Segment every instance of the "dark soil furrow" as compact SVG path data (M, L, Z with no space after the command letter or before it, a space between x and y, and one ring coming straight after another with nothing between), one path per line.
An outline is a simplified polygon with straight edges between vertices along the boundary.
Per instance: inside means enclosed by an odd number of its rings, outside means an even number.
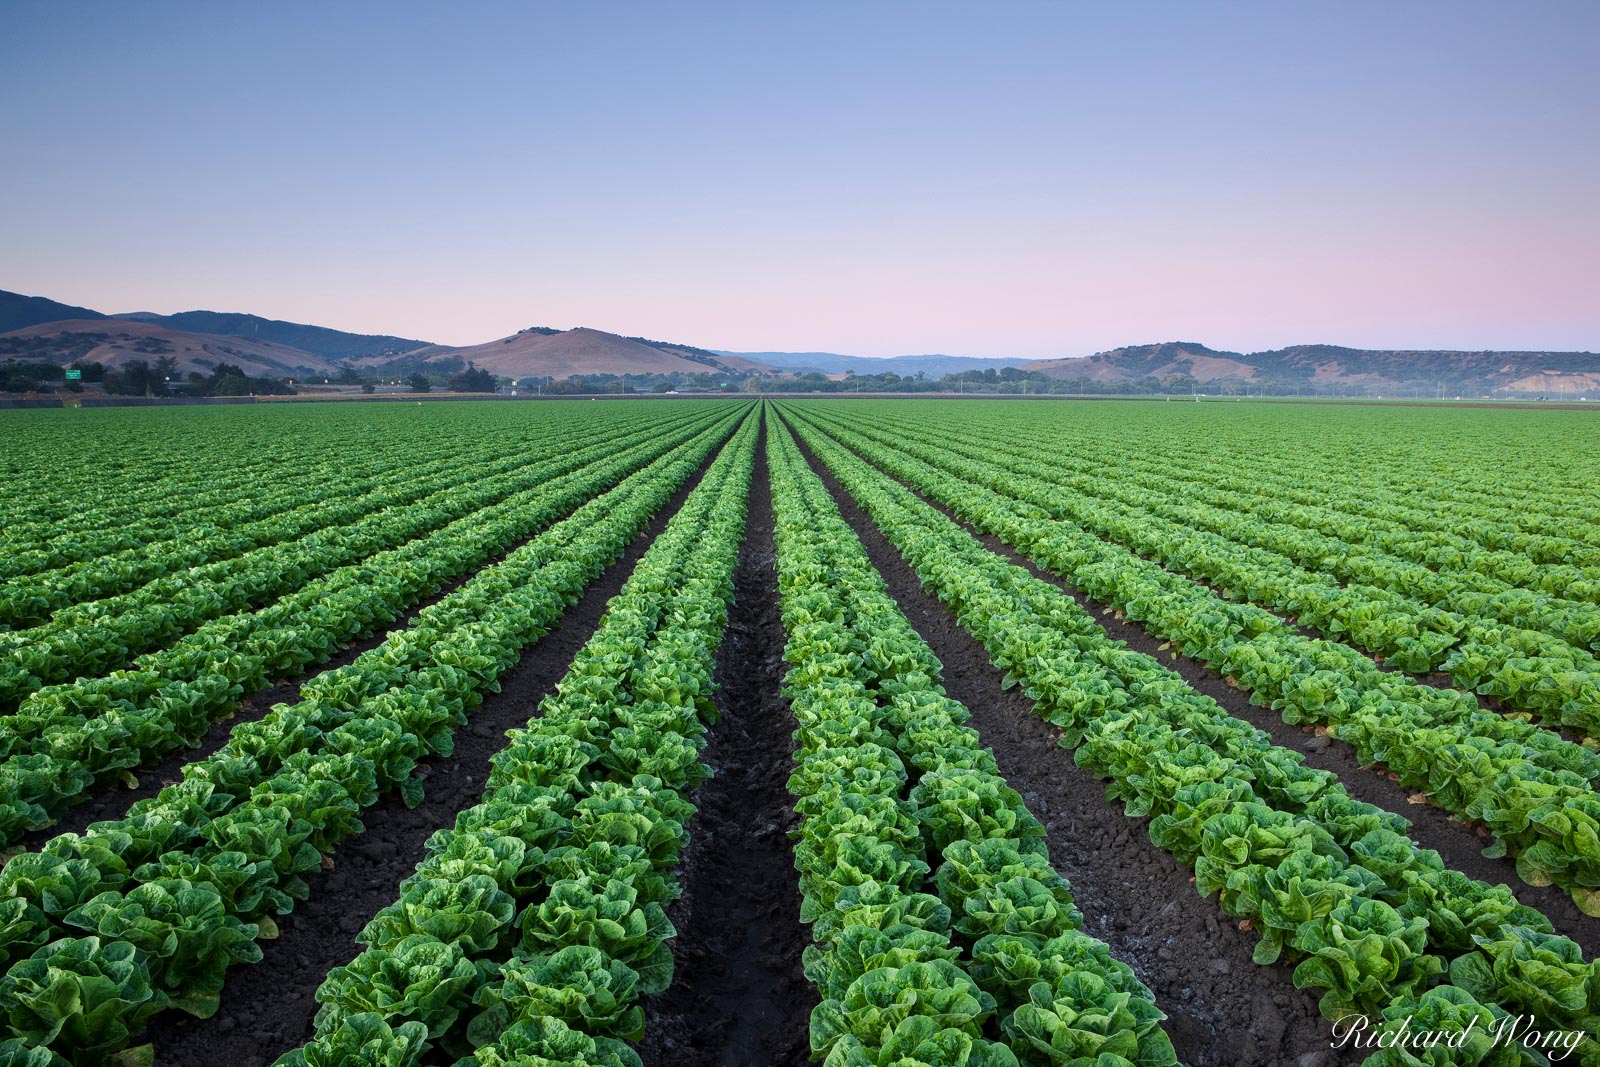
M423 858L426 839L480 799L492 756L504 746L506 731L524 725L566 672L575 653L591 638L610 599L618 593L638 560L704 475L716 452L631 542L624 554L587 587L578 602L500 679L500 692L488 694L456 735L453 755L424 764L426 795L419 807L408 810L398 796L388 796L362 814L365 831L346 841L334 855L332 868L309 876L310 897L278 921L280 937L262 943L264 959L232 973L217 1014L206 1021L173 1011L157 1018L149 1032L160 1067L266 1067L284 1052L309 1040L317 1005L313 996L328 971L353 959L360 947L354 938L373 914L396 899L399 884Z
M1033 714L1032 701L1016 689L1004 690L983 646L959 627L950 612L922 587L914 571L825 467L803 444L805 458L822 478L913 626L941 659L946 692L972 710L970 724L994 752L1002 774L1047 827L1052 862L1069 881L1084 918L1084 931L1106 942L1116 956L1130 964L1170 1018L1164 1025L1181 1060L1192 1067L1280 1067L1299 1063L1330 1067L1359 1059L1329 1047L1330 1028L1318 1012L1316 995L1294 988L1288 966L1259 966L1250 959L1257 939L1196 893L1191 872L1147 840L1147 819L1130 817L1104 797L1104 785L1059 748L1055 728Z
M19 843L23 849L34 850L52 837L68 832L81 833L94 822L122 818L133 803L151 796L180 779L184 765L207 758L226 744L235 726L264 719L275 704L298 702L300 686L316 675L348 664L364 653L382 644L393 630L410 628L419 612L445 598L478 573L473 571L445 584L437 592L409 606L400 617L360 636L327 659L292 677L278 679L242 699L239 707L231 716L214 721L196 746L173 750L155 762L133 770L139 784L132 789L96 788L86 801L70 809L58 823L26 835ZM544 531L539 531L507 548L504 552L484 563L480 570L493 566Z
M1353 797L1405 817L1413 823L1412 840L1439 853L1445 864L1487 884L1505 883L1513 889L1519 901L1542 912L1562 934L1577 942L1588 956L1600 955L1600 919L1582 914L1566 892L1557 887L1534 887L1520 880L1514 858L1489 859L1482 851L1492 838L1480 837L1475 826L1458 820L1440 807L1408 800L1416 793L1394 781L1381 768L1361 764L1351 744L1287 722L1270 708L1253 705L1245 692L1232 686L1217 671L1198 660L1163 648L1164 642L1137 623L1121 617L1111 606L1090 598L1067 579L1042 568L997 537L983 533L934 500L907 486L912 492L981 541L985 547L1071 596L1110 636L1158 660L1178 674L1192 688L1212 698L1229 713L1268 733L1275 744L1302 754L1307 765L1334 773Z
M740 549L728 627L718 655L716 702L722 719L710 729L703 759L717 774L694 793L696 808L680 872L685 895L668 910L679 934L673 943L674 981L667 991L646 1000L647 1034L638 1047L646 1067L800 1067L808 1062L808 1024L817 996L799 966L808 931L800 922L798 882L787 833L797 822L785 785L793 767L793 719L780 694L784 632L778 611L771 503L763 434L751 485L745 540Z
M1507 716L1519 714L1498 698L1478 693L1455 680L1448 672L1441 670L1419 673L1404 671L1391 665L1380 655L1352 643L1348 637L1330 636L1318 628L1261 601L1246 599L1252 606L1275 616L1294 633L1309 640L1325 640L1339 643L1369 660L1374 668L1384 673L1438 689L1457 690L1474 699L1484 711ZM1078 528L1104 543L1120 549L1177 577L1190 582L1222 598L1230 599L1229 594L1210 581L1178 568L1122 542L1084 527ZM956 516L940 503L926 497L913 487L906 487L991 546L1004 544L998 538L983 534ZM1553 721L1538 721L1540 727L1574 744L1582 744L1582 735ZM1349 583L1327 576L1340 589L1348 588ZM1086 600L1069 584L1066 588L1079 600ZM1032 564L1023 561L1007 548L1008 553L1032 569ZM1007 494L989 487L1003 497ZM1060 519L1065 523L1071 524L1071 519ZM1059 486L1064 491L1069 491L1067 486Z
M81 833L94 822L122 818L133 803L154 795L181 778L183 766L209 757L227 743L235 726L263 719L276 703L297 703L301 686L316 675L344 666L383 643L392 632L413 626L419 613L446 598L483 570L488 569L542 534L559 520L555 520L518 540L476 568L442 584L436 591L408 605L396 618L362 633L321 663L310 665L298 674L272 680L270 684L243 698L233 715L213 721L196 746L180 748L132 771L139 784L130 789L121 789L112 784L92 786L84 802L73 807L56 823L23 836L18 847L34 851L50 838L66 832Z
M1458 691L1473 699L1483 711L1507 717L1522 714L1498 698L1478 693L1442 669L1420 673L1401 670L1388 662L1380 655L1356 644L1347 636L1333 636L1265 602L1241 597L1241 601L1274 616L1295 634L1308 640L1338 643L1369 661L1375 669L1403 681L1429 686L1434 689ZM941 504L924 496L916 488L907 487L990 546L1004 546L1008 555L1040 576L1062 587L1085 604L1092 602L1068 581L1050 572L1043 572L995 536L984 534L956 516ZM1190 582L1224 599L1232 599L1228 593L1214 584L1113 539L1085 530L1099 540L1128 552L1174 576ZM1535 719L1536 725L1570 743L1583 744L1583 735L1552 720ZM1341 590L1348 588L1348 583L1334 580L1334 584ZM1129 624L1144 632L1140 624Z

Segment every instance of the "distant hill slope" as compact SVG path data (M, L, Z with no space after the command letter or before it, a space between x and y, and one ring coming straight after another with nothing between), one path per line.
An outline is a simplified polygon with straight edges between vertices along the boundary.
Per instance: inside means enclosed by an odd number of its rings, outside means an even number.
M171 315L138 312L115 316L42 298L0 291L0 359L39 359L65 364L81 358L113 365L172 354L183 370L207 370L219 362L236 363L252 375L276 377L338 373L338 362L370 370L453 369L470 361L493 373L516 379L603 374L753 374L815 370L826 374L921 373L936 379L948 373L1016 367L1066 380L1079 379L1108 385L1159 382L1168 387L1268 385L1292 389L1300 387L1448 388L1458 393L1508 389L1526 392L1600 394L1600 354L1589 352L1408 350L1366 350L1314 343L1249 354L1213 349L1193 341L1120 347L1090 356L1029 361L1005 358L920 355L879 358L820 352L722 352L581 328L566 331L538 326L488 343L458 348L390 335L366 335L238 313L194 311Z
M1240 353L1218 352L1193 342L1168 342L1159 344L1125 347L1089 356L1026 362L1019 365L1021 369L1040 372L1058 378L1077 378L1109 383L1155 377L1159 379L1174 376L1187 375L1203 382L1231 379L1256 381L1256 369Z
M42 297L31 296L0 290L0 334L47 322L66 320L91 320L105 317L101 313L84 308L64 304Z
M1032 361L1019 366L1061 379L1081 379L1105 383L1130 382L1142 379L1193 378L1198 384L1243 383L1398 386L1441 384L1449 388L1569 391L1600 390L1600 353L1533 351L1367 350L1327 345L1300 345L1250 354L1214 350L1190 341L1123 347L1085 357Z
M1285 377L1303 376L1312 381L1355 379L1398 381L1486 382L1515 389L1567 388L1592 389L1600 385L1600 353L1533 351L1361 350L1326 345L1301 345L1247 356L1265 375Z
M414 350L430 346L431 342L388 335L364 335L311 325L268 319L251 314L190 311L166 316L145 312L120 314L114 317L128 320L157 323L180 331L242 337L296 348L333 360L347 360L370 356L395 356Z
M253 339L180 331L155 323L104 317L47 322L0 334L0 359L52 362L64 366L80 360L86 363L99 362L113 368L138 359L153 363L165 355L176 359L178 373L208 372L219 363L233 364L254 377L283 377L338 374L339 367L318 355L288 346Z
M727 372L748 373L766 365L736 357L725 358L693 347L626 337L588 328L559 331L536 328L483 344L464 347L434 346L406 354L406 363L419 360L426 363L470 362L492 373L516 379L547 376L559 379L586 374L695 374ZM386 360L357 360L362 365L381 366Z
M891 357L866 357L824 352L735 352L717 351L718 356L741 357L785 370L798 371L815 371L827 374L836 374L852 371L858 374L878 374L890 372L903 376L913 376L920 372L935 378L951 373L1021 365L1021 360L992 357L972 357L941 355L910 355Z

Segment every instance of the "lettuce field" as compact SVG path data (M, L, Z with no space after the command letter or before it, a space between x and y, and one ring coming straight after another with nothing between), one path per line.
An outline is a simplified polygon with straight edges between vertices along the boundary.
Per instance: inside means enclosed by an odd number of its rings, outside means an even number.
M734 1067L1270 1067L1600 1065L1600 434L1585 411L1133 401L680 399L16 411L0 419L0 1067Z

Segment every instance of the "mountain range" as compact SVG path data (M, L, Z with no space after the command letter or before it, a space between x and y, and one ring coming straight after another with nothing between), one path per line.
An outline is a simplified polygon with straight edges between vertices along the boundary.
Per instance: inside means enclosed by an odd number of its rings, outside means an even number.
M318 375L332 377L340 372L340 366L314 353L268 341L229 335L191 333L152 323L108 316L95 319L73 319L40 323L0 335L0 358L68 365L78 362L116 368L140 359L153 364L164 357L174 359L176 373L206 372L222 363L238 366L247 376L279 378Z
M1300 345L1248 354L1215 350L1195 342L1169 342L1120 348L1086 357L1033 361L1020 364L1020 368L1057 378L1110 384L1152 379L1171 384L1188 379L1199 385L1254 385L1392 388L1445 386L1456 391L1498 389L1528 392L1580 392L1600 390L1600 353L1537 351L1376 350L1324 345Z
M596 329L533 327L474 346L448 346L392 335L366 335L238 313L192 311L169 315L141 312L112 315L43 298L0 291L0 359L46 361L64 366L79 361L116 365L171 356L179 372L206 371L225 361L256 377L332 376L347 367L368 375L422 370L455 371L469 363L508 378L625 375L709 374L737 378L804 373L942 377L946 374L1014 368L1067 381L1145 388L1153 381L1165 388L1433 388L1560 393L1600 392L1600 355L1592 352L1410 350L1369 350L1318 344L1247 353L1212 349L1197 342L1168 342L1122 347L1088 356L1038 360L931 355L880 358L821 352L729 352L615 334Z
M348 360L376 356L392 357L426 346L429 342L386 335L362 335L321 327L268 319L249 314L191 311L166 316L143 312L117 314L116 318L156 324L191 333L216 334L247 338L308 351L329 360Z
M951 373L1021 365L1017 359L939 355L908 355L892 357L866 357L824 352L719 352L721 356L740 356L782 369L798 372L877 374L891 372L901 376L914 376L920 372L935 379Z

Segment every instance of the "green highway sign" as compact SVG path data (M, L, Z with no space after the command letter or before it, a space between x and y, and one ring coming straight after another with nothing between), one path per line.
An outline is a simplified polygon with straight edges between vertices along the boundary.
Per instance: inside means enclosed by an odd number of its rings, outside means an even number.
M70 381L75 380L81 380L83 371L75 369L68 369L65 373L65 378Z

